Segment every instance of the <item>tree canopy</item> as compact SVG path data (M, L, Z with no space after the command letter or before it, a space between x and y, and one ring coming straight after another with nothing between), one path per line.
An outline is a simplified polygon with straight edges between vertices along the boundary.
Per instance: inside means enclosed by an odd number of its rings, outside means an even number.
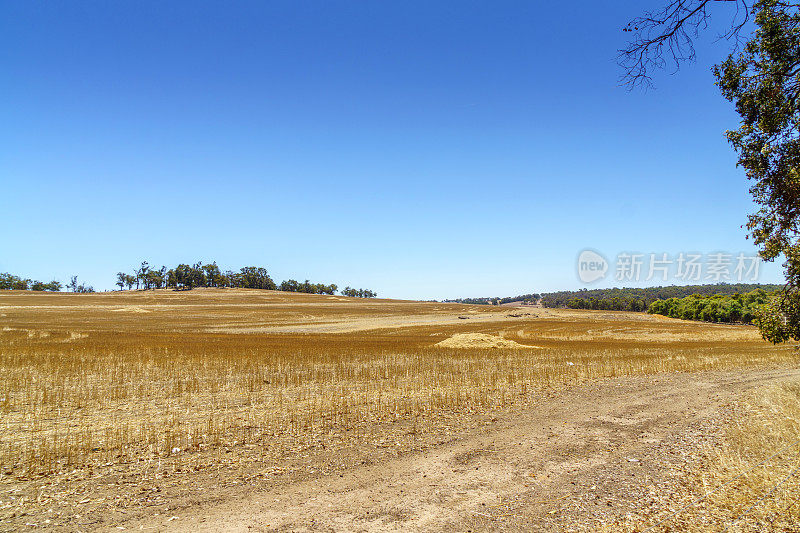
M649 305L647 312L680 319L722 323L731 323L735 322L750 323L757 319L760 309L767 301L769 297L768 293L762 289L757 289L746 293L729 295L717 294L708 296L694 295L681 298L671 298L664 300L657 300Z
M738 163L752 182L750 191L759 209L748 217L747 227L763 258L771 262L783 254L787 285L764 310L764 316L758 322L764 337L773 342L782 342L791 339L800 340L800 242L797 235L800 228L800 106L800 10L796 4L774 0L764 0L755 3L755 32L742 51L731 55L714 70L722 95L734 104L741 119L740 128L727 132L727 138L738 155Z
M748 216L746 226L762 257L769 262L784 256L785 287L770 299L756 321L764 338L774 343L800 339L800 4L795 1L771 0L671 0L662 10L648 13L631 21L623 30L634 36L620 54L620 62L625 69L624 81L630 86L650 82L650 69L664 66L668 57L676 64L694 58L693 40L708 24L712 3L735 5L737 10L729 31L724 35L735 42L733 52L713 69L717 84L724 98L733 103L740 118L739 127L725 133L738 157L738 164L752 182L750 191L758 210ZM742 32L749 31L749 21L754 22L752 33L744 37Z

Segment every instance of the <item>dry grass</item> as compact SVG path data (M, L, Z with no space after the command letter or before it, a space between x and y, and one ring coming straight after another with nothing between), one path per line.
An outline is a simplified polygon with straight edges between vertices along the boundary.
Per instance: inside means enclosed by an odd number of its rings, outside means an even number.
M752 328L689 323L634 314L542 311L539 316L507 317L505 309L379 300L367 301L244 290L203 290L190 293L162 292L92 295L0 293L0 489L8 487L0 501L0 519L25 521L21 513L41 513L54 507L53 523L65 522L83 494L96 494L100 483L117 484L108 494L125 495L124 487L172 476L192 476L220 468L244 479L280 471L318 454L350 449L405 451L447 438L477 417L536 400L543 391L601 377L788 364L796 358L790 349L766 345ZM468 350L435 346L453 335L480 333L534 346ZM344 324L359 324L360 331L331 334Z
M733 532L800 531L800 382L792 382L757 390L736 405L729 419L720 430L721 435L706 442L699 457L690 464L671 494L663 494L633 516L599 528L605 531L728 531Z
M705 488L723 486L709 497L708 509L724 523L734 525L731 530L761 531L768 529L783 531L800 530L800 522L800 382L771 388L754 397L740 409L743 418L730 428L727 442L714 455L708 472L700 474L701 486Z

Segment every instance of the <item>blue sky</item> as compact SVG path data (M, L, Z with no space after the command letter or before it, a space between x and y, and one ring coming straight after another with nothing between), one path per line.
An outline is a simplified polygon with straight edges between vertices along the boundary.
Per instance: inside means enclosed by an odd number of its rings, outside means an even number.
M727 44L714 42L714 28L698 45L698 61L677 73L657 72L655 90L629 92L619 86L615 51L625 44L622 26L654 1L545 3L521 2L292 2L3 2L0 8L0 269L33 278L66 280L73 272L100 290L113 288L115 273L147 260L154 265L216 260L221 267L266 266L276 280L295 278L373 288L382 296L420 299L514 294L581 287L574 266L579 251L591 247L612 259L618 252L754 251L741 227L752 208L747 181L722 133L737 126L737 116L714 86L710 66L725 56ZM761 281L779 281L778 265L764 268Z

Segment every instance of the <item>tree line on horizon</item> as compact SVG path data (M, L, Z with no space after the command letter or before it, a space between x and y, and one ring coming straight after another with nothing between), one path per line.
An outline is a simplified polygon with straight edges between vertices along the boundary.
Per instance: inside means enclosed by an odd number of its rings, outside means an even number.
M82 283L78 283L78 276L72 276L69 283L65 285L56 280L49 282L44 282L27 278L23 278L9 273L0 273L0 290L22 290L35 291L58 292L63 288L75 293L91 293L95 291L92 286Z
M116 284L121 290L142 289L146 290L151 289L170 288L178 290L189 290L200 287L235 288L248 288L312 294L335 294L339 289L336 284L313 283L308 280L301 282L291 279L283 281L278 286L265 268L252 266L242 267L238 271L228 270L223 272L215 262L208 264L198 262L192 265L182 264L170 269L163 266L159 269L152 268L145 260L132 274L118 271ZM341 295L364 298L377 298L377 293L368 289L355 289L348 286L341 290Z
M168 270L164 265L159 269L153 268L145 261L131 273L118 272L116 284L120 290L143 290L167 288L178 290L188 290L201 287L236 288L248 288L312 294L320 294L335 295L340 288L335 284L312 283L308 280L301 282L291 279L283 281L278 286L263 267L244 267L236 271L229 270L224 272L214 262L210 264L196 263L192 265L182 264ZM0 290L21 290L58 292L64 289L76 293L94 293L93 286L78 282L78 276L72 276L66 285L56 280L47 283L29 279L7 273L0 273ZM378 293L369 289L347 287L339 291L344 296L363 298L376 298Z
M500 305L508 303L520 302L534 304L540 299L541 295L537 293L533 293L510 297L492 297L470 298L448 299L442 301L448 303L472 304L481 305Z
M708 297L716 295L725 295L744 294L761 288L767 293L773 293L783 288L783 285L771 284L718 283L701 285L677 285L641 288L581 289L577 291L561 291L543 294L541 301L542 307L557 308L646 312L655 301L677 298L683 298L695 295Z
M559 291L551 293L521 295L516 297L500 298L468 298L444 301L458 303L492 305L510 302L540 302L544 307L578 309L644 312L675 318L720 323L740 323L761 325L761 321L765 320L764 307L773 296L783 289L784 285L774 284L719 283L715 284L637 288L583 289L575 291Z

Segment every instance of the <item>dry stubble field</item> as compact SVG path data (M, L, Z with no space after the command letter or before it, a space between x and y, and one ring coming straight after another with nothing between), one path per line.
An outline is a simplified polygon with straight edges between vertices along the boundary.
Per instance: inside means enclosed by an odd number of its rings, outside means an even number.
M763 343L755 328L684 322L640 314L475 306L304 295L268 291L199 289L189 292L158 291L80 295L0 291L0 528L51 527L73 530L108 529L146 515L169 517L183 506L220 498L242 486L269 487L323 477L442 445L516 410L531 409L556 391L602 380L667 373L783 368L797 365L794 348ZM461 334L490 334L499 347L483 348L478 337ZM449 338L451 347L436 346Z

